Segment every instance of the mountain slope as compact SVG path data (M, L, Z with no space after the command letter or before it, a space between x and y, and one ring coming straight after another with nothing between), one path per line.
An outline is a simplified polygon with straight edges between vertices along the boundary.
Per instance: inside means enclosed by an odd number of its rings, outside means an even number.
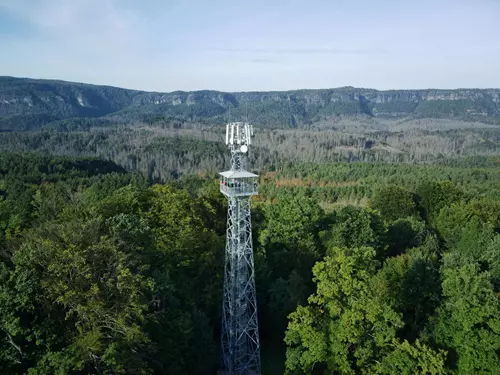
M30 130L58 120L77 118L99 118L112 115L113 121L140 121L151 116L176 118L184 120L206 120L219 122L227 119L229 115L234 119L249 117L253 122L264 126L301 127L341 116L365 116L383 118L444 118L500 124L500 89L414 90L392 90L384 91L349 87L315 90L298 90L283 92L251 92L229 93L210 91L159 93L60 81L5 77L0 77L0 131Z

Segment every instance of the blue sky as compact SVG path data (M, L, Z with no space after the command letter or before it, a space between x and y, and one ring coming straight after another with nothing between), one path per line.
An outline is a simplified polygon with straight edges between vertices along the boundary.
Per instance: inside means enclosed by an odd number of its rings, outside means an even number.
M350 86L382 89L417 88L500 87L500 0L421 0L417 1L329 0L254 0L248 1L196 0L0 0L0 75L52 78L157 91L208 89L229 91L280 90Z

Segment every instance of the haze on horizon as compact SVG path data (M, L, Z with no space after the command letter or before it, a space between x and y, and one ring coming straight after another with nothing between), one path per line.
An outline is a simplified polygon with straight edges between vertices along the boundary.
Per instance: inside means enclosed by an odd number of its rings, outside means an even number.
M384 0L377 2L362 0L355 2L344 0L277 1L263 0L246 1L116 0L0 0L0 75L39 78L51 78L147 90L162 91L209 89L226 91L279 90L349 86L383 89L442 88L483 88L500 87L500 0L423 0L419 2Z

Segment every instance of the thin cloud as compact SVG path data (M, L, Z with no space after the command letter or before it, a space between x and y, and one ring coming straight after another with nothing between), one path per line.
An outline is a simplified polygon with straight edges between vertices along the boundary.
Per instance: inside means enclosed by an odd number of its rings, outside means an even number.
M73 0L69 1L53 0L20 0L14 1L0 0L0 7L3 7L13 14L27 22L37 29L39 37L46 37L59 40L78 39L90 42L92 38L102 42L102 41L119 40L121 36L132 37L137 33L137 28L133 28L141 22L137 15L124 9L117 0Z
M143 50L146 46L143 40L148 40L144 33L147 22L142 15L121 6L119 0L73 0L69 1L55 0L0 0L0 5L32 27L36 36L29 41L25 42L24 48L32 48L32 45L44 45L56 59L71 62L75 60L83 60L99 58L102 64L110 63L121 64L126 60L135 59L139 56L144 55Z
M210 51L230 53L241 54L263 54L286 55L296 55L319 54L342 55L363 55L384 54L390 52L383 49L356 49L334 48L320 48L316 47L296 48L279 48L273 49L251 48L220 48L216 47L214 48L209 48Z
M253 58L248 60L249 62L257 64L281 64L281 61L276 59L266 58Z

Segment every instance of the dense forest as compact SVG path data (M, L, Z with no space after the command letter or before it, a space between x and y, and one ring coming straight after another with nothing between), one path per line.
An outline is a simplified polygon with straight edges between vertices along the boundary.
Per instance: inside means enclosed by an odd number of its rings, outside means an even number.
M313 375L406 374L499 374L500 358L500 90L378 90L351 88L273 92L224 93L213 91L155 93L67 82L0 77L0 374L52 375L123 374L215 375L220 367L220 341L224 247L226 231L227 202L219 190L217 172L228 167L229 155L224 143L224 123L247 118L258 127L249 157L249 168L260 175L259 195L252 198L253 238L263 374Z
M348 87L328 90L298 90L287 92L222 93L214 91L155 93L67 82L0 77L0 152L32 152L75 157L94 157L115 162L127 170L145 175L149 183L175 180L181 176L213 174L228 162L223 142L224 123L248 117L258 128L250 163L258 171L278 170L296 163L366 162L431 163L466 156L490 156L500 154L500 90L399 90L381 91Z
M354 129L356 122L345 119L338 125L346 128L300 130L282 129L260 129L256 134L249 165L258 171L280 170L289 166L307 162L318 164L337 162L383 162L420 164L441 163L451 159L460 160L464 157L480 158L498 155L500 151L500 128L463 128L440 130L436 129L430 130L409 129L394 131L374 131L369 128ZM203 175L213 174L228 165L228 154L224 144L224 127L215 125L200 125L196 127L183 123L172 125L160 121L155 123L96 130L66 131L54 130L0 133L0 151L15 152L30 152L77 157L95 157L112 161L129 171L139 172L147 176L148 181L168 181L192 174ZM436 127L440 122L430 121L420 121L418 125L432 124Z
M263 374L496 374L500 366L500 162L496 156L472 156L418 164L371 161L336 161L284 163L261 174L261 194L252 201L252 211ZM0 374L215 374L218 368L226 205L213 172L200 175L185 173L163 182L108 161L90 157L58 156L36 153L0 153ZM163 147L152 142L150 148Z

